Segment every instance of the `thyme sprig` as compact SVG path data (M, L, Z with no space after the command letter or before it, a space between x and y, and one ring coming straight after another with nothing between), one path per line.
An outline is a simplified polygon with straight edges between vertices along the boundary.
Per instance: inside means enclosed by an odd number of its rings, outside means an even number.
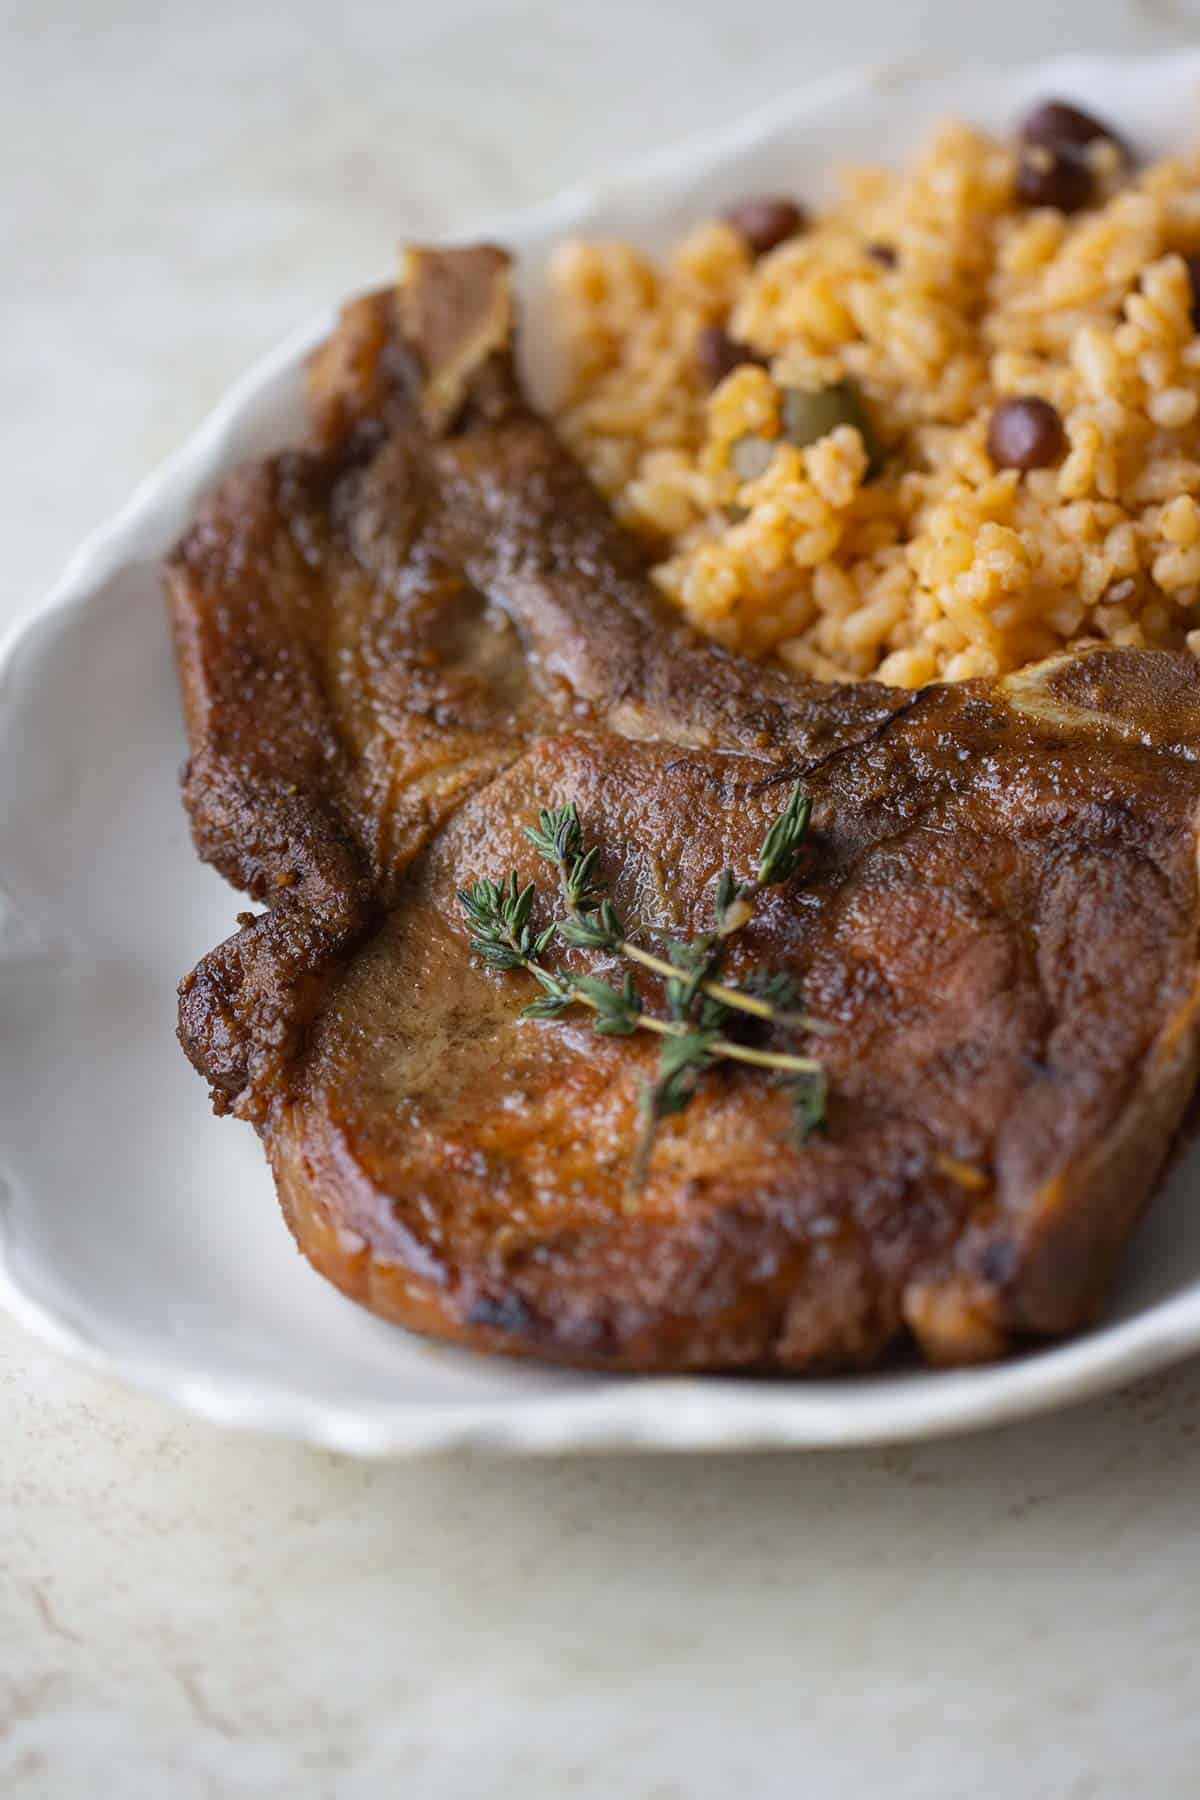
M480 879L457 895L471 928L470 946L486 963L499 970L526 969L542 986L544 994L524 1008L520 1016L530 1019L555 1019L573 1005L583 1005L598 1014L594 1029L599 1035L630 1035L639 1028L679 1040L704 1036L713 1059L723 1058L765 1068L810 1074L822 1067L814 1058L758 1049L722 1038L711 1030L695 1034L683 1020L660 1018L646 1011L630 974L619 989L593 976L551 971L538 960L558 930L557 922L536 935L528 921L536 891L532 883L519 890L515 873L503 884ZM675 1051L672 1067L680 1055Z
M764 838L755 880L741 884L729 869L722 872L716 888L714 932L688 946L672 944L669 962L636 942L597 879L599 846L586 847L575 801L540 811L537 824L525 827L526 838L556 869L567 918L558 923L558 935L569 947L617 954L678 985L680 970L685 968L690 983L689 1001L699 992L721 1005L768 1022L823 1034L829 1027L811 1015L789 1011L797 995L785 976L773 977L768 985L747 983L740 989L711 979L717 961L715 940L729 938L749 921L757 894L765 887L783 883L793 876L811 817L811 801L796 784L784 810Z
M816 1033L828 1028L806 1013L794 1011L797 990L786 975L756 969L739 987L717 980L729 939L750 920L759 892L793 878L811 818L811 802L798 785L763 839L754 878L741 882L731 870L722 871L716 887L713 930L686 941L667 941L665 958L636 943L599 876L599 846L587 846L575 802L542 810L525 833L540 855L554 866L565 914L539 930L533 924L536 884L520 885L515 870L503 883L481 878L459 892L473 951L495 970L526 969L543 990L523 1011L523 1018L554 1020L576 1005L592 1010L599 1035L627 1036L646 1029L662 1039L656 1079L644 1087L640 1104L643 1126L633 1165L632 1187L642 1187L660 1120L686 1108L704 1072L722 1059L769 1069L786 1078L792 1093L797 1137L802 1141L824 1121L826 1083L822 1066L816 1058L744 1044L728 1034L739 1014ZM551 970L542 959L556 937L566 947L620 957L663 978L668 1018L648 1011L629 970L618 987L593 975Z

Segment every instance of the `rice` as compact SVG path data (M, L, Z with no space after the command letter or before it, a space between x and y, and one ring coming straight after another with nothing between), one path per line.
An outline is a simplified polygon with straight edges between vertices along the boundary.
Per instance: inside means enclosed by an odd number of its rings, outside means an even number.
M550 271L568 367L559 425L619 515L648 545L656 584L699 630L742 652L775 656L819 679L874 678L899 686L1004 673L1082 639L1193 649L1200 645L1200 355L1187 257L1200 250L1200 159L1163 161L1123 177L1106 142L1093 147L1099 203L1073 216L1016 203L1013 147L951 121L905 174L865 168L844 176L840 201L806 229L756 261L730 224L712 220L689 233L659 265L625 243L572 243L559 249ZM997 468L987 444L996 405L1015 396L1041 396L1061 415L1062 449L1051 467ZM784 437L785 396L850 379L863 398L881 461L873 468L860 429L847 422L800 448ZM699 334L716 324L759 354L711 387L697 360ZM736 448L746 438L766 440L766 467L747 469Z

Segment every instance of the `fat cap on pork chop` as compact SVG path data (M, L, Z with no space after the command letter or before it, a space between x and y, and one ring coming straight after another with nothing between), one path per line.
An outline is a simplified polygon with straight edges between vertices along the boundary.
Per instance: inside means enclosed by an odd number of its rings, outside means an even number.
M801 682L698 641L661 603L630 540L515 379L507 258L485 249L408 252L400 290L355 301L311 366L312 444L230 477L172 555L167 575L191 754L183 789L199 854L262 905L181 984L180 1039L217 1105L257 1126L299 1248L346 1293L400 1324L477 1347L615 1369L808 1369L867 1365L907 1335L934 1361L989 1358L1025 1337L1069 1332L1094 1318L1197 1079L1200 675L1188 656L1099 648L1061 657L1004 681L899 691ZM523 831L541 806L573 799L619 901L653 928L704 930L721 868L750 872L763 832L798 778L813 799L812 828L796 880L764 894L729 963L789 972L830 1030L818 1045L831 1088L826 1130L797 1146L787 1097L767 1073L714 1067L685 1111L662 1125L638 1205L626 1204L641 1084L654 1070L655 1041L595 1037L585 1018L521 1021L532 979L473 960L454 890L479 875L549 882Z

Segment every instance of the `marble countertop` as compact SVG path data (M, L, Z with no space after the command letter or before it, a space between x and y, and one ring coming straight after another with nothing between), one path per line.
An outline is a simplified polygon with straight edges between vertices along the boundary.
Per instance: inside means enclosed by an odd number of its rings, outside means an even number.
M838 1455L514 1463L485 1457L381 1468L215 1432L71 1368L0 1320L0 1795L190 1800L571 1795L670 1800L870 1794L1072 1800L1197 1792L1200 1467L1200 1363L1057 1419L916 1450ZM112 510L255 356L318 306L377 274L393 241L510 207L849 62L934 54L1011 61L1078 47L1160 49L1194 40L1200 9L1182 0L1060 0L1059 6L761 0L754 10L698 1L443 0L433 9L406 4L185 6L181 0L45 0L2 13L0 208L7 248L0 297L0 460L7 499L0 628L37 600L78 538Z

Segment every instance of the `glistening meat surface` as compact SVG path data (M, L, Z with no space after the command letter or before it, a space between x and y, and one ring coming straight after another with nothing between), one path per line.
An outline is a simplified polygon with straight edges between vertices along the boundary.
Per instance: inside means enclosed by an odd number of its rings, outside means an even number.
M802 684L697 641L667 614L645 578L640 557L548 426L524 403L513 370L506 261L486 250L410 254L399 291L354 303L312 368L313 444L231 478L170 559L168 581L191 750L184 790L199 853L264 906L181 985L180 1038L216 1101L259 1129L289 1222L305 1255L347 1293L401 1324L478 1347L614 1368L806 1369L870 1364L907 1336L940 1362L991 1357L1026 1336L1071 1332L1095 1316L1196 1081L1198 1046L1196 822L1200 791L1200 678L1190 657L1097 648L1010 678L916 692ZM646 1185L631 1209L627 1177L653 1041L595 1038L585 1020L521 1021L532 981L473 961L454 890L480 874L545 878L523 830L543 804L574 798L619 902L649 924L680 932L706 926L720 869L750 870L765 829L798 778L813 798L813 825L796 880L763 896L729 963L788 971L832 1030L819 1044L831 1085L827 1129L798 1146L786 1097L769 1073L720 1066L658 1135Z

